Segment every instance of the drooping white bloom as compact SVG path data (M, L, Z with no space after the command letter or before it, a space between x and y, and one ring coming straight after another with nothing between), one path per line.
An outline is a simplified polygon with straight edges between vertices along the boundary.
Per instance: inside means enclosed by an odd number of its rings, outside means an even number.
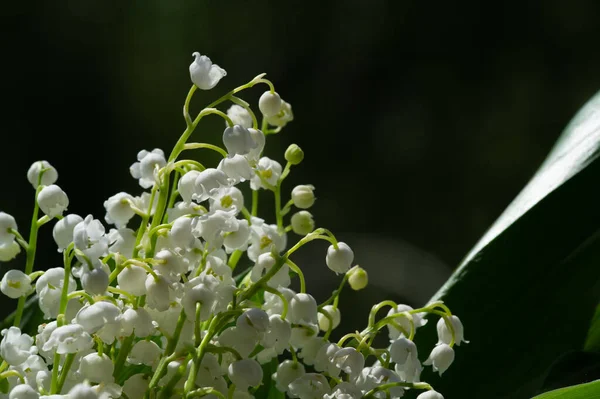
M241 155L237 154L235 156L223 158L218 165L217 169L221 171L235 184L248 180L252 179L254 177L254 173L247 158Z
M31 281L30 277L19 270L11 269L6 272L3 277L0 283L0 288L3 294L11 298L15 299L25 295L31 290Z
M147 273L145 269L139 266L133 265L127 265L117 276L117 281L120 288L128 292L133 295L137 296L146 295L146 288L145 284L147 276Z
M194 194L192 198L199 202L203 202L216 194L219 188L230 185L225 173L220 170L212 168L208 168L198 174L195 180L194 187Z
M166 165L166 161L164 153L161 149L155 148L150 152L146 150L141 150L137 155L138 162L133 163L130 168L130 172L133 178L140 180L139 181L140 186L146 189L151 187L155 184L157 176L156 175L156 171Z
M198 52L194 52L192 56L196 57L190 65L189 69L192 82L201 90L209 90L216 86L219 81L227 74L226 71L217 65L212 63L209 57L202 55Z
M247 249L250 237L251 230L247 220L245 219L235 219L237 225L235 230L228 232L224 235L224 239L223 244L227 253L231 253L235 250L241 250L243 251Z
M442 395L438 392L432 389L424 392L418 395L416 399L444 399L443 395Z
M202 275L192 279L184 284L184 292L182 300L182 304L189 320L195 320L196 310L196 304L199 303L201 307L200 312L200 320L203 321L207 320L213 310L216 299L216 294L220 283L218 279L210 275Z
M314 192L315 188L313 185L298 185L292 190L291 194L292 200L295 206L302 209L308 209L314 204L315 200Z
M42 324L38 326L38 333L35 338L35 343L39 350L39 354L43 356L48 364L52 364L54 352L52 351L43 351L44 344L49 340L51 333L57 328L57 324L56 320L46 324Z
M332 393L324 395L322 399L359 399L363 397L363 393L357 387L355 384L349 382L343 381L338 384L332 389Z
M261 345L266 348L273 348L277 354L282 354L285 350L289 348L289 343L292 331L291 325L287 320L283 319L278 315L271 315L269 318L269 328L261 340Z
M453 314L449 319L452 325L454 332L455 344L459 347L461 342L469 343L464 338L464 328L462 323L458 317ZM438 344L443 343L450 344L452 340L452 333L445 322L444 318L440 318L436 326L438 335Z
M340 350L340 348L336 343L326 342L325 345L321 346L319 350L316 355L314 362L314 367L316 371L322 372L326 372L333 377L337 377L341 370L336 364L335 360L335 356Z
M255 348L258 343L260 338L257 332L254 330L239 329L238 327L230 327L223 331L219 336L218 340L220 345L234 348L243 358L246 358Z
M46 161L44 160L33 162L27 173L27 179L32 185L34 189L37 189L39 181L40 185L48 186L54 184L58 178L58 174L55 168ZM40 181L39 177L42 169L46 169L45 170Z
M400 376L393 371L383 367L377 366L372 367L365 367L355 382L356 386L364 392L369 391L377 386L395 382L401 382ZM388 389L389 397L394 399L402 397L405 391L403 387L397 386ZM380 391L375 393L374 397L381 399L387 398L386 391Z
M146 298L148 307L161 311L165 311L169 309L170 303L169 283L165 277L158 275L157 278L149 274L146 279L145 283L147 296Z
M258 162L256 169L255 177L253 176L250 183L252 190L257 190L261 188L267 188L266 183L272 186L276 185L279 178L281 176L282 170L281 164L267 157L262 157Z
M238 125L242 126L246 128L250 128L253 126L253 122L252 117L248 111L243 107L234 103L227 111L227 116L233 121L234 125Z
M69 390L68 399L101 399L97 392L95 388L86 383L79 383Z
M105 228L99 220L94 219L92 215L88 215L84 220L76 225L73 230L73 240L75 247L80 250L91 259L96 259L107 254L109 241L108 237L105 236Z
M19 328L13 326L7 329L3 329L1 333L3 337L0 343L0 354L7 363L12 366L17 366L26 361L30 355L37 353L37 348L33 344L33 338L26 334L22 334Z
M305 293L296 293L289 303L290 321L295 324L318 324L317 302L312 295Z
M128 336L134 333L136 337L144 338L154 333L156 329L155 329L152 318L148 312L143 308L131 309L133 308L129 308L123 312L122 319L123 335Z
M200 172L196 170L192 170L187 172L179 179L178 184L178 191L182 198L186 203L190 203L195 197L195 183L196 179L200 173Z
M55 224L53 228L53 237L58 247L58 252L63 252L73 241L73 232L76 225L83 221L82 217L76 214L69 214Z
M130 399L143 399L145 393L149 385L149 377L147 377L143 374L135 374L124 382L123 387L123 393Z
M65 270L61 267L48 269L36 282L36 292L39 298L38 303L46 319L55 318L58 316L63 285L64 284ZM68 293L71 293L77 289L75 279L69 274L68 283Z
M78 372L80 373L83 378L95 383L110 383L114 381L113 375L114 369L114 365L111 359L104 353L101 357L98 353L94 352L83 357L80 361Z
M108 287L109 283L109 276L101 266L95 267L91 270L84 268L85 272L81 275L81 281L83 289L88 293L92 295L100 295L105 293Z
M285 393L288 389L288 385L293 381L305 374L305 369L301 362L294 362L291 360L286 360L281 363L278 366L276 373L274 373L272 377L276 384L276 388L280 391Z
M295 213L291 218L292 231L297 234L302 235L306 235L314 231L315 227L315 223L313 217L311 213L303 210Z
M39 393L34 390L30 385L25 384L21 384L14 387L10 392L8 399L39 399Z
M244 390L251 386L253 387L257 386L261 383L263 375L263 371L260 365L256 360L250 359L242 359L230 364L228 370L228 375L231 381L235 384L237 389Z
M136 233L132 229L126 228L121 228L119 229L110 229L110 230L107 236L110 245L108 249L109 253L118 253L127 258L132 258L134 249L136 242Z
M276 225L272 224L271 225L264 223L264 220L256 217L252 217L251 222L251 227L250 246L247 252L248 257L253 261L257 261L259 255L265 253L274 251L279 253L285 249L287 241L287 237L285 232L279 233Z
M239 329L243 330L248 329L253 330L260 335L264 334L270 327L270 323L269 316L264 310L256 308L250 308L238 317L236 321L236 325Z
M265 144L266 142L266 138L263 132L259 130L250 128L249 131L254 142L255 142L255 146L246 157L254 166L258 162L264 149Z
M136 364L144 364L149 366L153 366L157 364L160 359L161 353L162 355L162 350L155 342L146 340L141 340L136 343L133 347L131 351L127 360L129 363Z
M219 210L228 211L233 210L235 215L239 214L244 206L244 198L242 192L238 188L234 187L222 187L216 191L215 196L210 199L210 210Z
M85 331L91 334L95 333L110 324L119 324L121 319L121 311L117 306L110 302L104 301L99 301L89 305L84 306L77 314L74 321L81 326Z
M163 276L168 278L173 281L179 281L181 277L187 270L187 265L182 261L181 256L173 251L167 249L163 249L157 253L154 258L157 262L155 269Z
M309 365L313 365L316 359L317 355L320 351L320 349L328 343L323 337L313 336L308 338L306 344L302 348L298 355L303 361L304 364Z
M266 118L268 123L271 125L279 127L283 127L289 122L293 121L294 118L291 105L283 100L282 104L279 112L275 115Z
M454 360L455 355L453 350L448 344L442 343L443 344L436 345L430 354L427 360L422 363L425 365L432 365L434 371L438 371L440 376L447 370Z
M204 239L209 245L210 249L217 249L222 246L225 234L235 231L239 228L239 223L234 214L234 211L226 211L216 210L201 216L194 219L193 226L193 230L194 234Z
M0 243L0 261L7 262L13 259L20 253L21 249L20 245L15 241L10 242Z
M311 399L321 399L325 395L330 393L330 387L327 379L323 374L313 373L306 373L291 382L288 386L288 393L292 398Z
M336 306L334 309L333 305L325 305L322 309L318 314L318 320L319 328L323 331L329 331L330 327L333 330L338 326L341 320L341 314L340 310ZM332 325L329 318L324 314L326 313L331 317Z
M401 366L405 365L407 361L411 361L418 358L418 353L417 348L414 342L403 336L401 336L397 339L392 341L389 349L390 353L391 360Z
M410 334L411 328L411 324L409 318L410 316L406 315L405 317L398 317L394 318L395 322L406 331L406 333ZM395 314L407 312L414 309L408 305L400 304L395 307L390 308L386 316L390 316ZM415 314L411 314L415 329L423 326L427 323L427 319L423 318L426 313L419 313ZM389 336L390 340L394 340L398 338L403 332L393 326L388 324Z
M84 329L80 324L69 324L57 328L53 330L48 340L44 343L43 350L48 351L55 350L58 354L75 353L90 349L93 345L93 339Z
M18 230L16 222L13 216L4 212L0 212L0 245L4 243L11 243L15 240L15 236L8 230Z
M264 303L262 307L270 316L275 315L281 315L283 311L284 304L280 297L270 292L264 292ZM288 288L281 287L277 289L289 303L295 294L295 292ZM287 319L289 320L289 313L288 311Z
M337 274L340 273L344 273L349 270L351 266L354 259L354 254L352 250L346 243L342 242L338 242L338 250L333 245L329 246L327 253L326 259L326 263L329 268Z
M67 195L59 186L52 184L53 185L46 186L40 191L37 197L37 201L40 208L48 217L52 218L61 215L67 208L69 204L69 200Z
M258 258L250 273L250 280L255 283L267 273L268 273L277 262L271 253L262 253ZM283 287L287 287L292 283L289 274L289 266L285 264L267 281L267 285L273 288Z
M106 211L105 219L108 224L113 224L118 228L125 227L129 221L135 214L135 213L131 206L131 202L135 199L129 193L121 192L112 196L105 201L104 204Z
M241 155L245 155L249 154L251 150L255 148L257 144L253 139L249 130L241 125L235 125L232 127L226 127L223 134L223 142L228 152L229 156L232 156L237 154Z
M282 102L281 98L277 92L270 93L270 91L266 91L260 96L258 105L260 110L265 117L271 117L277 115L280 111L282 106Z

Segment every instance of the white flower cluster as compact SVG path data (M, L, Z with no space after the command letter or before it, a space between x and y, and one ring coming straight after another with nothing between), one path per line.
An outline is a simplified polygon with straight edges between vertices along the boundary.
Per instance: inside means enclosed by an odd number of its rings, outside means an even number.
M315 202L313 185L301 185L292 189L289 201L282 205L282 184L293 166L303 161L304 153L294 144L285 153L286 166L262 155L267 135L278 133L293 118L291 108L275 91L272 84L261 75L213 103L214 107L228 100L234 104L225 113L215 108L206 108L192 121L188 106L196 89L209 90L226 74L207 57L194 52L195 60L189 68L193 84L183 109L187 127L168 159L161 149L140 151L129 171L145 191L138 197L121 191L104 201L106 224L115 226L107 231L103 223L91 215L64 214L69 204L68 196L56 183L58 173L47 161L34 162L27 174L37 196L28 241L20 235L14 217L0 211L0 260L6 261L18 256L22 247L26 253L25 271L7 270L1 281L1 291L6 296L19 299L12 326L3 330L0 345L0 398L25 399L193 398L201 397L247 399L270 387L294 398L400 398L408 389L425 389L418 399L443 398L428 383L418 382L422 368L413 339L417 329L426 324L427 312L441 316L438 326L439 342L424 363L442 374L454 360L453 346L464 341L462 323L440 302L416 310L387 300L373 307L366 330L345 335L337 342L329 341L330 334L340 323L339 297L346 284L357 291L367 285L367 273L355 263L352 249L326 229L318 228L308 210ZM299 248L316 238L330 242L324 261L335 274L344 274L340 287L321 304L306 291L302 270L290 257ZM53 236L64 264L42 271L33 271L38 229L56 218ZM201 118L214 113L226 120L222 146L188 141ZM30 336L19 329L26 310L26 299L34 293L46 321ZM258 101L263 120L260 128L251 107L236 94L261 82L271 87ZM178 159L184 150L213 149L224 157L214 169L192 159ZM258 217L259 193L269 191L275 198L275 222L271 224ZM387 328L391 342L388 348L372 348L372 340L380 330ZM250 201L238 187L248 180L252 192ZM385 318L376 321L377 311L389 305L390 310ZM290 231L302 236L294 245L288 245ZM242 273L236 269L240 260L252 265ZM290 217L288 225L283 221L294 207L301 209ZM299 290L289 288L296 277L299 282ZM277 371L273 374L263 371L271 364ZM134 221L140 225L135 231L129 227Z

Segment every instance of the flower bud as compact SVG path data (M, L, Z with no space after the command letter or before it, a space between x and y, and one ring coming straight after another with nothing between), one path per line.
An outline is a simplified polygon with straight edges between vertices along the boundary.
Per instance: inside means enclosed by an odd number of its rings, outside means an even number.
M21 384L14 387L10 392L8 399L39 399L39 394L29 385L25 384Z
M416 399L444 399L444 397L438 392L432 389L424 392L418 395Z
M129 221L135 214L130 202L135 199L129 194L124 192L120 192L107 199L103 204L106 210L105 221L110 224L114 224L118 228L125 227Z
M290 322L297 324L307 324L305 323L315 324L318 322L317 309L317 304L314 298L309 294L303 293L299 293L294 296L290 302Z
M134 332L136 337L144 338L152 334L155 330L152 318L148 312L143 308L134 309L130 308L123 313L122 320L123 330L127 336Z
M253 387L257 386L261 383L263 376L263 371L260 365L256 360L250 359L243 359L230 364L228 370L228 375L231 381L235 384L237 389L244 390L251 386Z
M348 271L349 276L348 278L348 282L351 288L356 291L363 289L368 285L368 275L365 269L361 268L361 267L357 265Z
M129 399L143 399L144 394L147 389L149 385L149 377L147 377L143 374L135 374L125 381L123 385L123 393L126 394Z
M83 221L82 217L76 214L69 214L55 224L53 228L53 237L58 247L58 251L61 252L69 246L73 241L73 232L76 225Z
M446 322L445 322L444 318L440 318L437 323L438 343L450 344L452 337L452 333L449 329ZM469 343L464 338L464 328L462 323L457 316L453 315L450 319L454 332L455 344L459 346L461 342Z
M210 58L195 51L192 55L196 58L189 67L190 75L192 81L200 90L209 90L216 86L217 83L228 73L217 65L211 62Z
M147 274L145 269L139 266L133 265L127 265L117 276L117 281L120 288L128 292L133 295L137 296L146 295L146 282Z
M418 354L417 348L413 341L410 340L403 336L401 336L392 342L389 349L390 353L391 360L401 366L405 364L408 360L413 358L416 359Z
M39 184L47 186L55 183L58 178L58 174L55 168L46 161L42 160L33 163L29 169L27 173L27 179L36 190L38 186L39 177L42 169L45 169Z
M315 200L314 191L315 187L311 185L298 185L293 189L291 194L294 205L299 208L304 209L308 209L314 204Z
M88 293L92 295L101 295L105 293L108 287L109 283L109 276L101 267L97 267L90 271L87 271L82 275L81 280L82 286L84 290Z
M13 242L0 243L0 261L7 262L13 259L20 253L21 249L20 245L15 241L11 241Z
M314 222L312 214L307 211L302 210L292 215L291 220L292 230L297 234L302 235L306 235L310 233L314 230L315 226L315 222Z
M152 275L148 275L146 279L145 284L147 295L147 305L151 308L162 312L167 310L170 306L169 284L167 280L159 274L157 279Z
M290 396L296 398L296 397L303 398L320 398L329 393L331 390L327 379L323 374L317 373L306 373L290 383L288 387Z
M19 270L11 269L6 272L3 277L0 283L0 289L4 295L14 299L18 298L27 294L31 289L31 281L30 277Z
M69 202L67 195L59 186L52 184L53 185L45 186L39 193L37 199L38 204L40 208L48 217L52 218L61 215L67 209Z
M141 340L136 343L133 347L127 359L128 362L132 364L144 364L150 366L152 366L157 363L162 353L161 349L154 341Z
M242 155L248 154L256 145L248 129L240 125L235 125L232 127L228 127L224 130L223 137L223 142L230 156L237 154Z
M331 324L330 319L324 314L326 313L330 316L333 324L331 328L332 330L336 328L339 324L341 320L341 314L339 308L335 308L331 305L325 305L322 309L318 314L318 320L319 328L323 331L329 331Z
M326 263L329 268L333 271L337 273L344 273L349 270L354 259L354 254L350 247L346 243L342 242L338 242L338 246L337 250L332 244L328 249L326 257Z
M268 314L264 310L256 308L250 308L237 318L236 325L240 330L249 329L255 330L258 333L265 333L269 328L270 323Z
M281 108L278 114L266 118L268 123L271 125L276 126L281 128L285 126L289 122L291 122L294 118L291 105L283 100L282 102Z
M277 389L282 392L286 392L290 383L305 374L305 369L302 363L298 362L294 362L291 360L286 360L278 365L277 372L273 374L273 380L275 380L276 386Z
M295 144L291 144L287 149L285 152L285 157L286 161L287 161L293 165L297 165L303 161L304 157L304 153L302 149L297 145Z
M13 216L4 212L0 212L0 245L4 243L8 243L14 241L16 237L8 230L17 230L17 225L15 220Z
M447 370L454 360L455 354L453 349L449 345L445 344L441 344L436 346L435 346L427 360L422 363L425 365L432 365L433 371L438 371L440 376Z
M95 389L87 383L79 383L72 388L67 395L69 399L99 399L99 396Z
M277 115L280 111L282 106L282 102L281 98L277 92L272 93L269 91L264 92L259 99L259 108L265 117L269 117Z
M234 103L227 111L227 116L233 121L234 125L238 125L242 126L246 128L252 128L253 124L253 119L249 112L243 107Z
M114 369L114 365L111 359L104 353L101 357L98 353L94 352L83 357L80 361L79 370L78 370L82 377L94 383L110 383L114 381L113 375Z

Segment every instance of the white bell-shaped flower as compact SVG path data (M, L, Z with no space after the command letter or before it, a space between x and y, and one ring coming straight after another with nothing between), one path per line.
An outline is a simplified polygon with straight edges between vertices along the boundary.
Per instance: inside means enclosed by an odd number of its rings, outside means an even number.
M271 253L264 253L259 255L257 260L250 273L250 280L255 283L267 273L275 266L276 262ZM292 283L289 274L289 266L285 264L267 281L267 285L273 288L287 287Z
M64 268L60 267L49 269L41 276L36 280L36 292L39 298L38 300L38 304L43 312L46 319L54 318L55 319L58 315L65 274ZM68 277L68 293L74 292L77 288L75 279L70 274Z
M298 185L292 190L291 194L292 200L295 206L302 209L306 209L311 208L315 201L315 197L314 193L315 187L312 185Z
M146 282L147 274L146 270L142 267L134 265L128 265L122 269L117 276L117 281L120 288L126 291L135 296L140 296L146 294Z
M149 366L153 366L157 364L162 354L162 350L155 342L147 340L141 340L136 343L133 347L128 357L127 361L132 364L144 364Z
M105 219L108 224L113 224L118 228L125 227L129 221L135 214L135 213L131 206L131 202L135 199L129 194L124 192L120 192L107 199L104 203L104 207L106 211Z
M354 258L354 254L352 250L346 243L342 242L338 242L338 250L332 245L328 247L326 258L326 263L329 268L337 274L344 273L350 269L352 265Z
M209 57L202 55L198 52L195 52L191 55L195 57L194 61L190 64L189 69L192 82L201 90L209 90L216 86L219 81L227 74L226 71L217 65L212 63Z
M284 231L280 234L276 225L272 224L271 225L264 223L264 220L256 217L252 217L251 222L251 227L250 246L248 249L247 254L250 260L256 262L260 254L273 252L280 253L285 249L287 242L287 236Z
M445 322L444 318L440 318L436 326L438 335L438 344L443 343L450 344L452 340L452 333ZM449 319L452 325L454 332L455 344L459 346L461 342L469 343L464 338L464 328L462 323L458 317L453 314Z
M144 338L153 334L156 330L154 326L152 318L148 312L143 308L131 309L133 308L129 308L123 312L122 319L123 335L128 336L134 333L136 337Z
M223 331L220 335L218 339L220 345L234 348L243 358L247 357L254 350L260 339L259 334L254 330L240 329L236 327L230 327Z
M290 322L296 324L318 324L318 319L317 304L315 299L310 294L304 293L297 293L291 300L289 306L290 318Z
M37 189L39 181L40 185L48 186L54 184L58 178L58 174L55 168L51 164L44 160L33 162L27 173L27 179L32 185L34 189ZM40 182L39 178L42 169L45 169Z
M253 139L249 130L241 125L235 125L232 127L226 127L223 134L223 142L228 152L229 156L232 156L236 154L243 155L249 154L251 150L255 148L256 144Z
M328 344L330 342L325 341L323 337L313 335L312 337L308 338L304 346L302 346L301 350L298 354L298 357L302 359L304 364L311 366L315 362L317 355L320 351L322 347ZM296 345L292 344L293 346L297 347Z
M409 335L412 327L408 315L404 317L396 317L394 320L397 324L401 326ZM413 310L411 306L403 304L400 304L395 307L390 308L386 316L390 316L395 314L407 312ZM423 326L428 322L425 318L426 313L418 313L416 314L412 314L412 318L415 329ZM403 332L392 325L388 325L389 336L390 340L394 340L398 338Z
M53 359L54 351L43 351L44 344L49 340L51 333L57 328L57 324L56 320L51 322L46 324L42 324L38 326L38 333L35 338L35 343L38 348L39 354L45 358L47 363L51 365L53 363Z
M21 384L16 386L11 390L9 396L8 394L8 399L39 399L40 395L36 390L29 385L25 384Z
M250 128L248 129L255 144L255 146L246 157L254 166L258 162L264 149L265 144L266 142L266 138L263 132L260 130Z
M228 375L231 381L235 384L237 389L244 390L248 388L257 386L261 383L263 376L263 371L261 366L256 360L250 359L242 359L230 364L228 370Z
M235 219L237 226L234 231L227 232L224 236L223 244L227 253L231 253L235 250L246 250L248 246L251 232L250 227L246 219Z
M15 241L10 242L0 243L0 262L7 262L15 258L21 251L21 246Z
M264 310L256 308L250 308L243 313L237 318L236 325L240 330L249 329L253 330L261 336L268 331L270 327L270 323L269 316Z
M292 331L291 325L287 320L283 319L278 315L273 315L269 317L269 330L266 332L261 340L261 345L266 348L273 348L277 354L281 354L288 349Z
M72 387L67 396L70 399L101 399L97 392L97 390L92 387L87 383L79 383Z
M133 178L140 180L139 181L140 186L146 189L151 187L155 184L157 176L156 175L156 170L163 168L166 164L164 153L161 149L155 148L150 152L146 150L140 151L137 155L138 162L133 163L130 168L130 172Z
M151 308L160 311L166 311L170 306L170 300L169 283L166 278L160 275L156 278L152 275L148 274L145 284L146 288L146 297L147 305Z
M278 365L276 373L274 373L272 377L276 384L276 388L281 392L287 392L289 384L293 381L305 374L305 368L302 363L289 360L285 360Z
M92 295L101 295L105 293L108 287L109 283L109 276L102 267L95 267L91 270L86 270L81 277L81 281L83 289L88 293Z
M432 389L424 392L418 395L416 399L444 399L443 395L442 395L438 392Z
M288 395L293 398L310 399L321 399L325 395L330 393L330 388L328 380L323 374L315 373L306 373L288 384Z
M154 258L157 262L155 267L159 272L162 275L168 278L173 281L179 281L181 277L181 274L183 274L187 271L186 266L179 255L178 255L173 251L164 249L155 254Z
M399 376L393 371L383 367L377 366L372 367L365 367L362 371L360 375L355 381L356 386L364 392L366 392L381 385L396 382L402 382ZM403 387L399 386L387 389L390 398L399 398L403 396L405 391ZM387 396L386 392L382 391L375 393L374 397L381 399L385 399Z
M319 351L318 351L314 361L314 367L316 371L323 372L327 372L330 376L334 377L338 376L341 370L336 364L335 359L335 355L340 351L340 347L334 343L326 342L326 344L320 347Z
M110 245L108 249L109 253L118 253L125 257L129 259L133 257L134 248L136 243L136 233L132 229L126 228L122 228L118 229L110 229L110 230L107 236Z
M261 307L270 315L268 316L276 315L280 316L282 314L284 306L283 302L279 296L269 292L264 292L264 303ZM281 287L277 289L284 297L287 301L289 303L295 294L295 292L288 288ZM289 321L289 311L287 318Z
M75 318L75 322L84 328L86 332L92 334L109 324L119 324L121 319L121 311L117 306L110 302L104 301L99 301L89 305L84 306L77 314Z
M343 381L332 388L332 393L324 395L322 399L359 399L363 397L363 393L358 388L355 384L349 382Z
M82 217L76 214L67 214L64 218L60 220L54 225L53 230L53 237L58 247L58 252L63 252L73 241L73 231L76 225L83 221Z
M252 128L253 124L253 119L249 112L243 107L234 103L227 111L227 115L232 121L234 125L239 125L245 128Z
M207 320L213 310L213 308L216 298L216 290L219 284L218 280L213 276L206 275L196 277L184 284L184 292L182 300L182 304L185 310L187 318L190 320L195 320L196 316L196 304L200 303L200 320L203 321Z
M317 336L319 329L317 324L312 324L300 324L292 326L292 334L290 338L290 344L295 348L302 348L309 343L313 337Z
M93 345L93 339L84 329L80 324L69 324L57 328L53 330L49 338L45 343L42 349L45 351L55 350L58 354L76 353L90 349Z
M322 309L318 314L318 323L320 330L326 332L331 328L332 330L336 328L340 323L341 319L341 314L340 309L331 305L325 305ZM329 318L324 314L327 313L331 318L332 324Z
M455 356L454 350L448 345L444 343L436 345L430 354L427 360L422 363L425 365L432 365L433 371L438 371L440 376L447 370L454 360Z
M391 360L401 366L403 366L407 361L411 361L418 358L418 353L417 348L414 342L403 336L401 336L392 342L389 349Z
M135 374L124 382L123 387L123 393L130 399L143 399L150 382L149 378L143 374Z
M4 212L0 212L0 246L4 243L11 243L15 240L15 236L8 230L18 230L16 222L13 216Z
M195 197L192 198L199 202L203 202L216 194L217 190L221 187L230 185L225 173L220 170L212 168L208 168L198 174L195 180L194 187Z
M114 381L113 375L114 369L114 365L110 357L104 354L102 356L94 352L83 357L80 361L78 372L80 373L83 378L95 383L110 383Z
M247 158L241 155L237 154L231 157L223 158L218 165L217 169L221 171L235 184L249 180L254 177L254 172Z
M94 219L92 215L88 215L84 220L76 225L73 230L73 240L75 247L80 250L91 259L96 259L106 255L108 250L109 239L105 235L105 228L99 220Z
M46 186L40 191L37 197L37 201L40 208L48 217L53 218L61 215L67 208L69 204L69 200L67 195L59 186L52 184L53 185Z
M7 329L3 329L1 333L3 337L0 343L0 354L3 360L12 366L17 366L27 360L30 355L37 353L37 348L33 344L33 338L26 334L22 334L19 328L13 326Z
M271 117L277 115L280 111L282 106L282 102L281 98L277 92L266 91L260 96L258 105L261 112L265 117Z
M283 128L288 122L292 122L294 118L291 105L283 100L281 106L281 107L279 112L275 115L266 118L267 122L271 125Z
M210 207L211 211L215 210L230 211L234 211L237 216L244 206L244 198L242 192L238 188L234 187L222 187L216 191L215 196L210 199Z
M200 172L196 170L192 170L187 172L179 179L178 184L178 191L182 198L186 203L190 203L195 197L195 183L196 179L200 173Z
M14 299L18 298L25 295L30 292L32 288L31 283L31 278L20 270L12 269L6 272L3 277L0 283L0 289L4 295Z
M275 186L281 175L282 171L282 167L280 163L267 157L261 157L256 167L256 172L254 177L252 177L250 185L251 185L252 190L257 190L261 188L266 188L265 182L271 186Z

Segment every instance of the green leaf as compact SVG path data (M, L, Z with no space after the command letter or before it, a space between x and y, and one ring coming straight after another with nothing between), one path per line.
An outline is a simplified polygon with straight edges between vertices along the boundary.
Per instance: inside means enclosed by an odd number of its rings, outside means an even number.
M1 379L0 380L0 393L7 394L10 388L9 383L7 378L3 378Z
M429 366L422 376L448 399L472 398L528 398L537 394L548 369L557 357L565 353L582 349L589 324L600 295L600 192L597 188L600 181L600 92L577 114L533 178L482 238L432 300L443 300L463 322L469 343L456 348L456 360L441 379L431 374ZM435 329L426 325L416 337L423 358L437 341Z
M593 382L572 386L555 390L536 396L532 399L600 399L600 379Z
M595 313L593 318L592 323L589 329L584 348L586 351L593 352L600 352L600 306L598 306Z
M139 365L131 365L125 366L119 375L116 382L120 385L123 385L124 382L132 376L136 374L141 374L152 375L152 367L142 364Z

